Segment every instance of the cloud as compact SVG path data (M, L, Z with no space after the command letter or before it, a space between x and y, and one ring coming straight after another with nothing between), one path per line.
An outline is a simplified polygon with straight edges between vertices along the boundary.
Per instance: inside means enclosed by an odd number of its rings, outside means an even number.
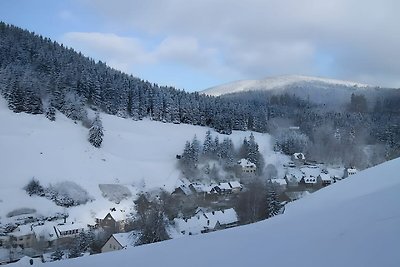
M280 1L276 0L251 0L247 1L209 0L198 1L192 0L172 0L158 1L120 0L110 1L104 0L92 1L86 0L85 5L103 18L107 24L127 30L135 30L147 35L164 37L167 48L164 48L171 60L175 52L168 48L169 43L179 50L173 39L178 35L185 44L180 47L185 51L175 54L175 59L185 61L195 54L198 44L203 54L203 59L197 58L199 66L205 66L205 59L216 58L222 66L244 77L264 76L269 74L292 73L321 75L329 69L331 75L341 78L351 78L369 77L381 84L393 84L394 76L400 72L399 54L400 34L398 28L400 17L397 13L400 8L400 2L396 0L371 1L347 0L326 1L306 0L301 1L295 0ZM321 66L321 51L329 61L329 68ZM193 44L190 38L196 40Z

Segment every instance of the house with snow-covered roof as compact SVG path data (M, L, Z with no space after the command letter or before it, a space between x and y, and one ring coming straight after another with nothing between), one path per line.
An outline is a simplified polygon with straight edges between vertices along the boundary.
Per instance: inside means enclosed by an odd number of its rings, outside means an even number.
M15 245L20 247L23 248L28 248L32 247L35 243L36 242L35 237L35 235L33 231L33 225L19 225L13 232L9 233L10 239L9 237L9 242L11 245Z
M332 184L333 180L329 174L325 173L320 173L322 174L319 174L317 178L317 182L323 186L327 186Z
M67 223L54 226L54 228L57 238L74 238L78 236L81 233L88 229L87 224L71 222L73 223Z
M113 207L108 210L103 210L105 211L99 212L96 216L96 226L101 228L110 233L112 233L123 232L125 228L126 223L127 215L126 209L117 208Z
M299 185L305 185L307 187L313 187L317 185L317 177L315 177L311 175L307 176L304 176L299 183Z
M257 169L256 165L247 159L240 159L237 163L240 168L242 174L255 174Z
M347 178L349 176L356 174L358 172L356 168L350 167L352 168L346 168L344 172L344 176L342 177Z
M135 231L124 233L119 233L111 235L104 245L103 245L101 249L101 253L125 249L132 247L134 247L140 235Z
M178 232L184 235L193 235L231 227L238 225L238 217L236 211L232 208L230 209L207 212L199 212L194 216L188 219L184 219L178 218L174 219L175 226Z
M305 155L303 154L305 153L295 153L291 156L291 160L296 163L301 164L299 163L304 163L306 159Z

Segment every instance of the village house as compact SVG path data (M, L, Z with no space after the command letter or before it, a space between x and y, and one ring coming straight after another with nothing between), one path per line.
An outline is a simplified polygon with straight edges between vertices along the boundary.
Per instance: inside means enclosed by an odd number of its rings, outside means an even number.
M36 241L35 239L35 235L33 231L33 226L31 225L19 225L14 231L9 234L9 243L14 246L18 246L22 248L30 248L34 245Z
M178 232L183 235L193 235L232 227L238 225L238 217L235 210L232 208L224 210L207 212L199 212L194 216L188 219L184 219L178 218L174 219L175 226Z
M110 233L114 233L123 232L125 231L126 219L126 213L124 209L120 209L112 208L110 210L103 212L97 214L96 219L96 227L99 227Z
M329 174L323 173L322 173L318 175L317 180L318 184L320 184L324 187L332 184L332 179Z
M175 189L171 194L171 195L180 196L188 196L192 194L192 190L188 187L190 186L183 185L178 186L180 187L175 188Z
M233 182L228 182L220 183L212 188L210 193L227 194L237 193L240 192L242 190L242 186L239 182L235 181L231 181Z
M357 169L353 168L346 168L344 172L344 176L342 177L347 178L349 176L353 175L357 173Z
M103 245L101 249L101 253L125 249L130 247L134 247L136 242L137 242L139 235L137 232L133 231L131 232L123 233L119 233L111 235L104 245Z
M317 178L313 176L309 175L311 176L307 176L303 177L299 183L299 185L303 185L307 187L313 187L317 185Z
M74 238L78 236L79 236L79 234L83 232L87 229L87 225L80 223L76 223L72 222L72 223L61 224L54 227L55 232L58 239L69 238Z
M238 164L243 175L244 174L255 174L257 169L256 165L247 159L243 159L239 160L237 164Z
M302 164L304 163L306 159L304 154L302 153L295 153L291 156L291 160L295 163L298 164Z

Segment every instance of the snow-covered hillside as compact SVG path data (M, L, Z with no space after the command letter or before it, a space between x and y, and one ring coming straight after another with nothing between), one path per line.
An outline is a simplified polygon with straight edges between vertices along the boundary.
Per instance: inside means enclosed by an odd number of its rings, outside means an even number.
M329 267L346 266L358 267L376 266L395 267L400 266L400 179L398 173L400 166L400 159L396 159L360 173L288 205L284 214L258 223L208 234L178 239L137 247L123 251L46 264L50 266L133 266L260 266L294 266L298 267L321 266Z
M84 188L95 201L68 210L71 219L87 223L93 221L93 216L103 209L108 210L113 204L102 196L99 184L118 184L123 185L130 190L133 196L140 190L151 190L155 188L162 188L171 191L177 183L181 173L176 167L177 160L175 156L182 153L186 139L190 140L196 135L202 141L208 128L204 127L180 124L167 124L148 120L134 121L104 114L101 115L105 132L103 146L98 149L91 146L87 140L88 130L82 126L80 122L75 123L58 112L56 122L51 122L42 115L31 115L23 113L12 113L6 106L4 99L0 98L0 175L1 179L0 196L0 219L6 224L6 214L11 211L22 208L35 208L39 214L47 216L64 210L47 199L39 197L29 197L23 189L33 176L43 185L54 184L58 182L72 181ZM260 146L260 150L271 163L282 166L282 162L274 162L281 159L272 155L269 135L255 133L255 137ZM238 146L250 132L235 132L230 136ZM132 199L120 203L125 209L132 205ZM221 134L220 140L224 139ZM213 132L214 136L218 134Z
M225 84L207 89L201 92L208 95L217 96L230 93L234 93L250 91L259 90L270 90L283 89L289 86L299 85L307 83L311 85L314 84L329 86L360 87L358 88L369 87L369 85L365 84L348 81L338 80L325 78L313 77L297 75L290 75L286 76L282 76L272 77L260 80L244 80Z

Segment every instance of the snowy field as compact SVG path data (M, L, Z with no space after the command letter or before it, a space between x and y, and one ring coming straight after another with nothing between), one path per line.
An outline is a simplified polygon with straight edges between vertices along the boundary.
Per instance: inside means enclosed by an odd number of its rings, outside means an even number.
M119 184L127 188L126 194L134 196L137 192L161 188L170 191L177 185L180 177L180 172L176 167L176 155L182 153L186 140L192 140L195 134L202 143L208 128L204 127L180 124L167 124L148 120L134 121L104 114L100 114L105 131L103 146L99 149L92 147L87 140L88 129L58 113L56 122L51 122L42 115L16 114L7 109L4 99L0 98L0 121L2 126L0 130L0 175L1 179L0 196L0 217L3 223L7 221L6 214L13 210L23 208L35 208L39 214L46 216L58 212L63 212L64 208L57 206L52 202L44 198L28 196L23 189L33 176L44 186L58 182L71 181L81 186L95 200L85 205L74 207L68 210L71 219L89 223L95 214L116 205L104 197L98 184ZM255 133L255 137L265 158L267 163L281 165L289 159L285 156L272 152L270 135ZM229 136L237 146L242 143L245 136L249 136L251 132L234 132ZM118 208L128 209L132 204L132 199L121 200ZM220 135L220 142L226 136ZM212 131L212 135L217 136L216 132Z
M46 266L134 266L261 266L289 266L304 267L317 266L334 267L341 266L362 267L375 266L396 267L400 266L400 178L398 174L400 167L400 158L362 172L308 196L287 206L284 214L258 223L207 234L172 240L133 248L123 251L103 254L46 264Z

